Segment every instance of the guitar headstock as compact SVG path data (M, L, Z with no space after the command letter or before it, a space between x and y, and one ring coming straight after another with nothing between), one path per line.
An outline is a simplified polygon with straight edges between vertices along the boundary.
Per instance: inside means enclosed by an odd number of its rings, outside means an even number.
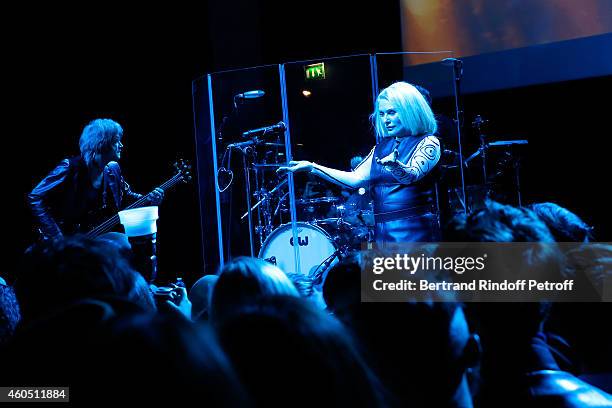
M193 177L192 178L191 168L191 164L187 161L183 159L178 159L174 164L175 170L176 168L176 173L181 176L182 181L186 183L191 181Z

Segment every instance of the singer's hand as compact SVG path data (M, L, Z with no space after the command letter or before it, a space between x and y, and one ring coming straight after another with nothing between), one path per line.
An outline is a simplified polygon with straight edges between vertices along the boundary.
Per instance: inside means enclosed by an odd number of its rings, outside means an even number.
M277 174L282 175L286 174L288 172L294 173L297 172L308 172L312 171L313 167L313 163L306 161L291 161L288 163L292 166L288 167L286 166L280 167L276 170Z
M401 163L398 159L399 153L397 149L393 149L395 150L389 154L381 159L376 158L376 162L381 165L391 168L400 167L406 167L405 164Z

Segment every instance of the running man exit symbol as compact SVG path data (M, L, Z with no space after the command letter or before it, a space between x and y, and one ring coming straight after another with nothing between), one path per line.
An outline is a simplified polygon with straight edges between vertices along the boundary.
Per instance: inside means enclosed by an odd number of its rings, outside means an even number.
M325 68L324 63L316 63L318 64L314 64L308 65L304 67L306 80L316 80L325 79Z

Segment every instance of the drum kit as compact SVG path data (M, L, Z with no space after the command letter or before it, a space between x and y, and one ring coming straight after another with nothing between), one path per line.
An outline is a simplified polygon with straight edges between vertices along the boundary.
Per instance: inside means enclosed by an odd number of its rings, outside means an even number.
M338 197L321 197L295 200L297 219L296 225L299 250L299 271L313 279L315 285L321 285L329 268L352 251L373 240L374 226L374 218L372 202L362 206L360 200L351 200L352 196L345 200ZM275 214L266 214L266 208L272 208L265 203L255 205L262 209L262 220L267 220L268 224L257 226L255 230L260 237L261 246L258 256L280 267L284 271L292 273L295 269L294 237L291 222L282 222L276 226L270 223L279 214L289 221L288 193L284 193L277 200ZM275 197L267 193L260 201L273 201Z
M276 174L278 168L286 165L283 145L280 135L284 129L284 123L243 133L247 141L227 145L217 174L220 193L224 192L232 185L233 175L230 169L231 151L236 150L242 152L244 177L246 212L240 216L240 223L248 221L250 253L275 264L287 273L296 272L294 237L290 214L289 184L286 176L279 180ZM363 188L346 199L325 194L316 194L306 188L295 201L297 236L299 248L299 271L313 279L320 286L326 271L348 253L373 239L374 225L373 205L368 200ZM274 142L264 142L264 135L278 135ZM230 223L237 220L228 219Z
M230 224L223 228L224 231L232 231L231 222L248 223L248 241L251 257L256 255L277 265L287 273L296 272L294 237L290 213L289 184L286 176L279 180L276 174L278 167L286 165L285 148L283 137L286 126L282 121L277 124L248 131L241 134L244 141L226 144L217 172L218 191L223 194L233 183L234 175L231 169L231 151L241 152L244 176L245 200L240 206L245 213L237 220L230 216L227 220ZM359 248L362 243L372 240L374 228L374 217L371 203L367 202L363 191L358 192L360 199L344 199L326 194L314 194L306 190L295 202L297 238L300 255L299 271L311 277L318 285L322 284L324 273L335 263L353 249ZM218 132L218 142L224 143L223 130L224 121ZM231 215L231 200L228 211Z

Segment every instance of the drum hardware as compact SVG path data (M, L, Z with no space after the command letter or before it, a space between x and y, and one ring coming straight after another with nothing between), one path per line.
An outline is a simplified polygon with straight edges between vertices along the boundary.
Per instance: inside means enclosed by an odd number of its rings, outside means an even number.
M483 171L483 179L486 184L487 180L486 157L488 149L492 147L519 145L529 144L527 140L516 140L496 141L487 143L485 134L482 131L482 126L490 121L483 118L479 115L477 115L472 123L472 125L478 134L480 142L480 146L474 153L464 160L464 166L467 167L470 161L482 155Z
M298 204L310 204L329 203L335 203L339 201L340 199L336 197L320 197L322 198L304 199L300 199L296 200L297 205Z
M261 213L257 212L258 220L258 227L254 228L252 212L268 202L269 193L262 189L256 189L253 196L260 200L254 205L251 205L251 180L249 166L249 160L252 160L251 156L254 151L253 147L257 144L257 140L247 142L236 143L228 145L226 151L230 151L230 161L231 159L231 150L235 149L242 153L243 168L245 179L245 192L247 208L247 212L239 219L243 220L246 216L248 218L249 236L249 243L251 256L255 256L254 247L254 239L253 234L254 230L260 237L260 244L262 244L266 235L272 231L271 222L271 218L269 215L269 210L265 211L263 215L267 222L263 229L261 226ZM223 192L229 188L233 179L233 174L232 172L230 180L224 188L219 188L220 192ZM222 166L218 172L218 178L222 171L225 170ZM256 174L256 182L257 180L257 172ZM281 183L276 188L280 187Z
M506 141L499 141L491 142L487 145L490 147L503 146L524 145L528 144L528 140L508 140Z
M251 207L251 211L253 211L263 203L270 199L272 195L276 194L279 188L283 187L287 182L287 178L282 181L269 192L264 189L257 190L254 194L254 196L260 198L256 204ZM240 219L243 220L248 215L248 211L247 213L243 214Z
M528 144L528 140L519 139L521 140L507 140L497 141L486 143L480 147L471 155L464 161L464 165L466 168L469 167L469 162L481 155L483 156L482 160L485 161L486 159L486 153L490 148L495 147L504 147L511 146L524 145ZM512 155L509 151L504 153Z
M507 141L498 141L489 143L489 147L503 147L511 149L510 151L505 151L503 157L498 164L500 166L500 170L495 175L495 177L500 176L503 171L503 167L510 164L514 171L514 180L517 197L517 205L522 208L522 202L520 178L520 173L521 157L514 154L514 147L528 144L528 140L509 140Z
M442 65L452 66L454 79L453 84L453 91L455 106L455 111L456 115L453 119L455 127L458 153L459 157L459 164L461 188L461 193L464 203L466 200L465 181L463 162L463 150L462 146L463 142L464 110L464 102L461 90L461 81L463 77L463 61L456 58L446 58L441 61ZM462 211L466 214L468 210L465 206Z
M440 165L445 169L451 169L458 168L460 164L459 159L459 155L456 151L448 149L443 149L442 153L442 157L440 161Z
M266 189L261 189L263 190L258 190L253 193L253 197L257 198L260 200L250 208L252 212L256 209L269 198L269 193L264 190ZM240 220L242 220L246 217L248 216L248 212L247 212L241 216Z
M253 166L256 169L271 169L275 170L279 168L279 167L288 166L288 164L284 163L280 163L276 164L272 163L264 163L258 164L260 163L254 163ZM285 146L281 144L280 146Z
M285 203L285 199L289 194L289 192L286 192L279 200L278 204L274 211L273 215L275 218L281 208L284 204Z
M273 219L276 215L278 208L278 206L272 214L271 210L272 198L275 197L282 187L286 185L289 179L285 178L272 189L273 190L268 191L263 187L256 191L253 195L260 200L253 206L252 211L259 208L258 217L258 226L254 229L260 238L260 245L263 245L264 240L274 231ZM242 221L247 215L246 212L241 218ZM278 201L282 202L282 198Z
M327 219L318 221L315 225L319 226L327 232L338 247L357 250L364 241L368 239L369 235L369 229L362 227L351 224L344 219L339 217L337 218Z
M254 250L253 233L253 224L251 206L251 200L250 173L247 160L247 156L249 151L253 151L251 147L248 146L243 148L238 148L242 153L244 173L245 175L245 183L246 197L247 213L249 232L249 242L251 258L255 256Z
M330 218L338 214L336 206L340 199L336 197L318 197L320 198L304 199L296 199L296 209L299 219L310 222L315 222L318 220Z
M328 271L334 260L339 259L346 256L348 251L344 248L339 248L331 255L320 264L315 270L311 271L310 276L315 286L319 286L322 284L324 274Z
M481 137L481 146L471 155L464 161L464 166L468 169L470 161L482 155L482 174L483 178L482 183L478 184L472 187L489 188L493 182L501 177L505 171L505 168L510 164L514 171L514 187L516 191L517 206L521 207L522 203L520 179L520 167L521 161L519 156L515 154L514 147L528 144L528 141L523 139L515 140L506 140L483 143L485 138ZM487 156L491 155L493 151L492 149L497 150L500 148L511 149L503 151L501 159L496 162L496 168L494 173L491 177L487 172ZM468 201L474 202L476 200L473 199Z
M259 225L255 227L255 231L260 237L260 242L263 242L268 235L273 231L273 226L268 224L264 224L266 225Z
M482 126L489 121L485 119L478 115L477 115L472 123L472 127L477 131L479 138L480 142L480 146L478 150L464 161L466 166L471 160L480 155L482 155L482 163L483 181L486 185L487 181L486 156L488 147L485 135L482 131Z

